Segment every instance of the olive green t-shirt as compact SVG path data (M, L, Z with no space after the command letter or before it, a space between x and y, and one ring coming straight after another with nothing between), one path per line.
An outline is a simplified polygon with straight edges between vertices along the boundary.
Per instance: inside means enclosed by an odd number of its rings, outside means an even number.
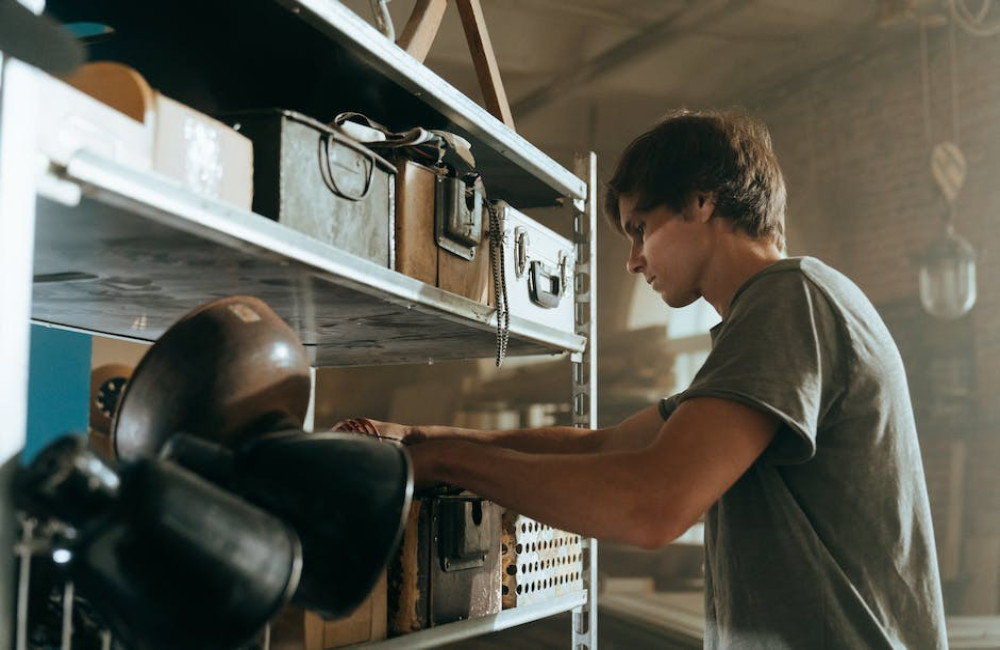
M928 498L904 368L895 344L873 305L849 279L818 260L806 257L781 260L749 279L735 294L726 318L712 330L713 349L688 390L661 402L665 419L682 400L702 395L737 401L774 415L782 424L770 447L705 515L706 648L826 649L947 648L944 616Z

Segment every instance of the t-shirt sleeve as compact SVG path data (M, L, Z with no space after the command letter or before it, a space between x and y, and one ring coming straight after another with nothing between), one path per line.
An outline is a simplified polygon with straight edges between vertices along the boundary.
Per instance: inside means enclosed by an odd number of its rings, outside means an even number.
M745 289L716 334L712 351L687 390L672 399L674 408L682 401L694 397L715 397L739 402L774 415L782 423L778 433L763 455L764 459L777 464L793 464L807 461L815 455L818 425L829 404L837 354L837 326L828 300L822 292L799 272L779 272L760 278Z
M659 408L660 414L664 421L668 420L676 409L683 394L680 393L661 399L659 403Z

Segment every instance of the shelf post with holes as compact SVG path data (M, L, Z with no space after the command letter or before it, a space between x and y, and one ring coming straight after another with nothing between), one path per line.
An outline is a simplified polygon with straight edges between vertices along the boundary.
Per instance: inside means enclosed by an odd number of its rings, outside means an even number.
M597 426L597 325L596 274L597 198L597 156L592 152L576 156L575 171L584 181L588 190L586 198L574 201L574 242L576 247L575 292L575 331L587 340L584 352L572 354L572 383L573 395L572 414L574 427L591 428ZM588 595L586 604L573 611L572 650L595 650L597 646L597 541L592 539L583 539L583 585Z

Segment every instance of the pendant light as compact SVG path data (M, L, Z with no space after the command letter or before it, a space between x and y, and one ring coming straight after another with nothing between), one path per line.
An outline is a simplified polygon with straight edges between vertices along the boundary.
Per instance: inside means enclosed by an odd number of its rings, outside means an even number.
M922 305L926 312L935 317L945 319L956 319L968 313L975 304L977 295L976 276L977 254L971 244L954 231L954 201L965 177L965 160L956 144L945 142L935 146L931 159L932 173L948 203L942 234L929 244L923 253L917 257L920 265L919 274L919 292Z
M915 260L919 263L919 293L922 306L927 313L940 319L957 319L968 313L975 304L977 295L976 274L977 253L970 243L955 232L956 199L966 177L966 159L955 141L943 141L933 147L930 159L930 170L947 204L942 231ZM930 105L930 82L927 52L927 21L921 21L921 68L923 88L925 130L929 144L931 140ZM950 26L950 55L952 127L954 140L958 140L958 100L956 79L954 21Z

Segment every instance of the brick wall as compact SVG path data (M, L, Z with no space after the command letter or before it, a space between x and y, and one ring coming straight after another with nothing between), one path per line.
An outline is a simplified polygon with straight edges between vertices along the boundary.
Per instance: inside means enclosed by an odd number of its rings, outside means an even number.
M939 412L936 421L920 423L928 475L938 476L956 442L967 446L966 461L958 465L961 496L932 494L936 525L949 519L947 508L958 509L961 538L955 551L960 559L959 575L947 585L950 612L997 613L1000 551L1000 262L1000 38L978 39L959 31L955 36L960 117L958 142L968 160L968 177L957 202L956 229L986 254L979 267L979 300L971 316L957 323L928 322L917 306L917 270L911 259L939 233L945 204L929 172L930 144L926 135L919 60L917 28L891 33L867 55L817 72L807 79L777 89L756 107L771 127L789 186L789 247L791 254L810 254L824 259L854 279L878 306L895 315L894 334L911 344L902 346L915 395L922 389L941 399L942 365L923 356L929 348L965 356L957 368L968 370L970 417L949 419ZM948 30L938 29L929 33L932 143L952 138ZM934 480L934 490L946 490L949 481ZM938 529L939 547L949 536Z

